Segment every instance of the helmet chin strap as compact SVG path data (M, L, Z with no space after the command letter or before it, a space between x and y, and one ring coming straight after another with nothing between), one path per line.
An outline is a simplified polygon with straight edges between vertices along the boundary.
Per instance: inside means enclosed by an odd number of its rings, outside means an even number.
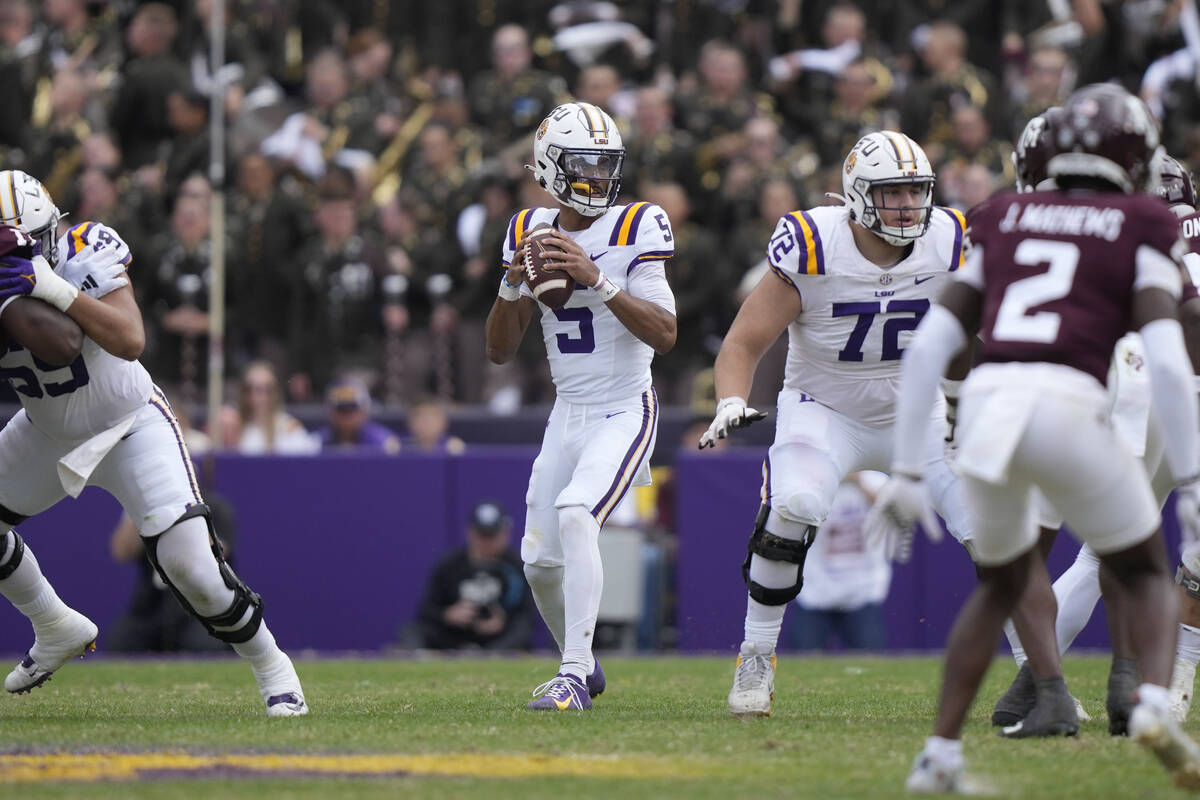
M824 196L828 198L833 199L840 201L842 205L849 205L848 200L841 194L834 192L825 192Z

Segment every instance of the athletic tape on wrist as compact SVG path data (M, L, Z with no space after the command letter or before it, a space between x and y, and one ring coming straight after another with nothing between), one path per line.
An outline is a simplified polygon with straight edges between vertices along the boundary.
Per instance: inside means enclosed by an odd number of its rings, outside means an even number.
M502 278L498 291L498 296L502 299L511 302L515 302L519 300L520 296L519 285L513 286L507 282L507 275L505 274Z

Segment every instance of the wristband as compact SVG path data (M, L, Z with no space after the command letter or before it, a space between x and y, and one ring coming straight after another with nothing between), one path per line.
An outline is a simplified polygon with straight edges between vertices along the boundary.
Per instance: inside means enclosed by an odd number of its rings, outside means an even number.
M511 302L515 302L520 299L519 283L516 287L508 283L506 273L502 278L498 291L498 296L502 299Z
M618 294L621 290L607 278L605 274L601 272L595 285L590 288L597 291L602 302L606 303Z

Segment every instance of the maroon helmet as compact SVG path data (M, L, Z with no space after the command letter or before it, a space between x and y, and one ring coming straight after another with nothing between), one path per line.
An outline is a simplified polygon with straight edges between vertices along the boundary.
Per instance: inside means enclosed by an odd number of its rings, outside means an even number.
M1048 160L1049 177L1083 177L1101 179L1127 193L1145 191L1157 178L1156 169L1152 166L1159 143L1158 127L1148 108L1140 99L1115 84L1091 84L1074 92L1063 104L1061 117L1055 127L1055 154Z
M1054 106L1031 118L1027 123L1013 153L1013 163L1015 168L1017 189L1022 192L1034 191L1049 179L1047 167L1050 158L1053 154L1054 140L1054 130L1061 117L1062 107Z
M1164 155L1162 161L1160 172L1160 184L1155 193L1171 205L1183 204L1195 208L1196 204L1196 192L1192 176L1176 159L1168 155Z

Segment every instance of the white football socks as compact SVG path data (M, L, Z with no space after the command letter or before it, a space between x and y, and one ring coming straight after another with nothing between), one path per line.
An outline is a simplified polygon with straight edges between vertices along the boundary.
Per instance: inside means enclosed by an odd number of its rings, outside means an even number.
M592 650L595 627L603 586L603 570L599 548L600 524L583 506L569 506L559 509L559 530L565 564L563 569L564 639L561 672L574 675L582 681L595 669Z
M744 638L746 642L754 642L769 648L775 648L778 642L787 605L766 605L748 596L744 630ZM799 567L795 564L766 559L756 554L751 555L750 576L752 580L768 588L788 588L794 586L797 580Z
M531 590L535 603L561 654L565 641L565 618L563 588L563 566L549 566L525 563L524 572Z
M1083 545L1074 562L1052 585L1058 606L1058 615L1056 621L1056 634L1060 655L1065 654L1090 619L1101 596L1098 575L1100 564L1098 557L1090 547ZM1027 657L1010 620L1005 623L1004 631L1018 667L1024 665Z
M1181 623L1178 638L1176 655L1177 659L1193 665L1200 663L1200 628L1198 628Z
M61 618L70 609L59 597L43 574L31 548L26 542L21 562L9 577L0 582L0 591L14 606L21 613L31 621L35 631ZM14 532L2 540L4 552L0 554L0 567L10 562L15 552L16 536Z

